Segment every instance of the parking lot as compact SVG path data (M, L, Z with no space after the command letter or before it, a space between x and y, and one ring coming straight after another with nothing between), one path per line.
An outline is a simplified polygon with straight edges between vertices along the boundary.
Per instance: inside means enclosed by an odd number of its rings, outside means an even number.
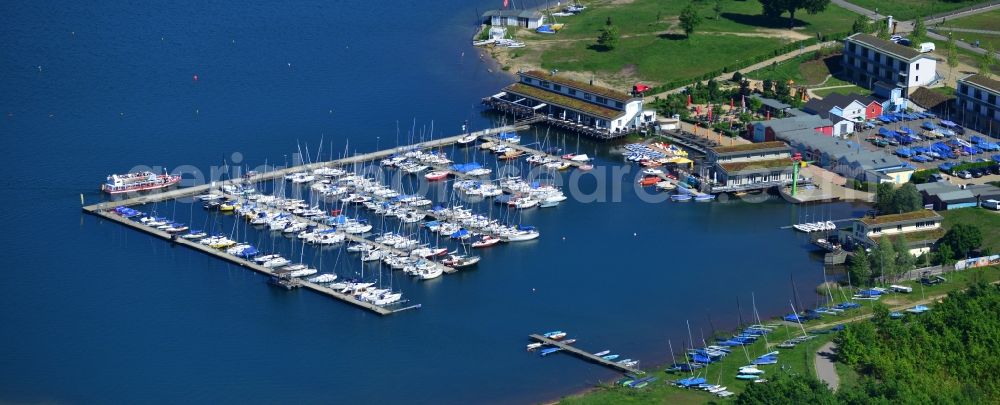
M887 114L875 120L870 120L864 124L865 128L851 135L867 150L880 150L898 157L919 170L946 168L950 165L956 165L973 162L996 161L1000 162L1000 147L998 140L959 126L930 114L918 113L908 114ZM994 173L991 177L1000 177Z

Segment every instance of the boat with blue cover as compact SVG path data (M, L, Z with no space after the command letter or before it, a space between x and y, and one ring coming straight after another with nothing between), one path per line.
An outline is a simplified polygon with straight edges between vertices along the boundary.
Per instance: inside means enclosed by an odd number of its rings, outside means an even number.
M554 348L549 348L543 349L539 352L540 356L546 356L553 353L563 350L562 348L556 347Z

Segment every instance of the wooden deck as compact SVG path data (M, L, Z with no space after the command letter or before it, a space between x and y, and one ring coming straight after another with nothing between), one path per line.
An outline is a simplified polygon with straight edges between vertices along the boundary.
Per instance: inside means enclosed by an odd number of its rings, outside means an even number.
M588 361L619 371L635 375L640 375L646 373L639 369L624 366L613 361L606 360L593 354L563 343L538 334L531 334L529 337L539 342L552 346L561 348L563 352L569 353Z

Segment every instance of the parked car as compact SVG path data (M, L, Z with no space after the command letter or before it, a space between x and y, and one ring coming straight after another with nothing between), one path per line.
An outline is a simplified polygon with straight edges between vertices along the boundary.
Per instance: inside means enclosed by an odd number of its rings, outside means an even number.
M940 284L946 281L945 277L939 276L925 276L920 279L920 283L926 285L933 285Z
M972 169L969 171L973 178L980 178L984 175L983 174L982 170L977 168L978 169Z
M989 171L993 174L1000 174L1000 165L993 165L989 167Z
M972 178L972 174L968 171L966 170L964 170L957 173L956 174L957 177L964 179L970 179Z
M988 209L996 211L1000 210L1000 201L991 199L982 202L982 207Z
M921 53L925 53L934 51L936 48L935 44L932 42L925 42L919 44L919 49Z

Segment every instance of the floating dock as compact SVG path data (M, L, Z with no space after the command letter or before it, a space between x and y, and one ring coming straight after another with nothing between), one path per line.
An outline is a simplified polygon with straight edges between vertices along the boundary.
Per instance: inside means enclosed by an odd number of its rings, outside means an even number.
M564 343L546 337L538 334L530 334L530 338L547 345L561 348L563 352L567 352L583 359L618 371L635 375L646 374L642 370L616 363Z
M215 183L164 191L150 192L145 194L116 201L107 201L82 207L83 212L121 224L125 226L201 252L270 277L276 277L272 269L199 243L188 240L123 217L113 211L117 207L139 205L209 193L217 188ZM257 182L283 178L287 174L326 167L341 166L381 159L407 150L436 148L454 144L461 138L471 135L482 137L526 128L521 126L507 126L442 138L412 145L362 154L336 160L294 166L259 174L249 179L235 179L228 182L232 184L241 184L245 182ZM353 295L344 294L327 287L300 279L296 279L284 284L288 288L302 287L370 311L380 315L388 315L396 312L419 308L420 304L394 309L379 306L356 299ZM346 238L355 242L373 244L377 243L355 235L345 234ZM449 268L446 272L453 273L456 269Z

